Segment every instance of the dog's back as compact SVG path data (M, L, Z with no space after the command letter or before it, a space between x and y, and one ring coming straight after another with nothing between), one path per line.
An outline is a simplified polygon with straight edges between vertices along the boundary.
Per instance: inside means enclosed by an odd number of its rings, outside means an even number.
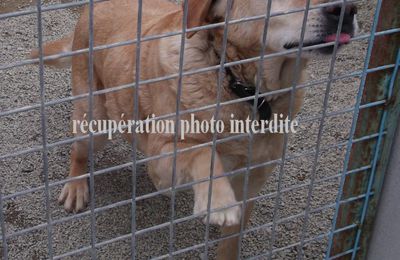
M96 3L94 7L93 33L94 39L94 46L98 46L133 40L136 38L137 18L139 4L137 0L111 0L106 2ZM71 57L56 57L69 52L81 50L89 47L89 5L82 9L80 18L74 32L61 39L55 41L47 42L43 45L43 57L54 56L49 59L45 59L45 64L51 66L62 68L71 66ZM142 34L145 34L146 29L158 25L154 22L167 15L181 12L180 6L165 0L154 0L150 1L143 1L142 12ZM31 60L39 58L39 49L33 49L30 55Z

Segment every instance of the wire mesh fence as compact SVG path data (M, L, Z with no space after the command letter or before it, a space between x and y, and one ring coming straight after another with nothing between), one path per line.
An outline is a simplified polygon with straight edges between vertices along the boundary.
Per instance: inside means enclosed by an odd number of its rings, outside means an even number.
M253 16L241 16L234 12L239 1L214 1L213 5L224 3L223 17L204 25L194 27L188 26L189 1L182 3L182 20L172 21L178 29L154 34L148 33L146 3L157 0L115 1L43 2L39 0L32 7L0 13L2 52L0 63L1 89L0 117L2 134L0 159L1 175L0 210L1 234L0 252L4 259L110 258L115 259L215 258L220 251L216 248L233 239L239 243L228 250L242 259L320 259L355 258L364 255L366 250L364 239L369 237L362 224L370 222L368 207L380 192L374 181L385 172L380 163L394 127L387 125L389 121L396 121L396 114L399 59L397 43L400 27L395 21L383 26L382 21L398 14L394 1L284 1L264 1L263 12ZM118 135L104 150L94 154L95 139L108 132L72 136L70 120L74 102L86 101L88 105L87 120L94 119L96 98L128 92L135 106L130 107L132 119L140 119L140 91L145 87L165 83L176 86L175 100L164 100L174 104L175 109L156 116L155 120L179 120L194 113L212 112L217 120L227 109L237 105L246 106L252 118L258 118L260 99L273 104L275 97L287 96L288 118L295 119L295 94L305 90L304 106L297 117L299 125L298 132L281 135L283 149L277 158L255 162L250 158L257 153L257 135L251 132L225 136L213 134L201 142L180 147L179 123L175 124L172 149L154 154L141 155L139 133L133 133L132 143L121 142ZM95 9L107 2L125 6L135 21L135 35L124 40L98 44L95 37ZM133 46L135 50L129 60L134 77L127 83L96 88L95 54ZM209 66L190 67L186 53L193 39L186 36L197 31L217 31L222 38L217 60ZM87 47L45 56L45 40L54 40L73 31L80 12L75 7L85 7L87 12ZM184 107L186 79L198 75L212 73L217 79L213 102L190 107ZM248 25L247 30L256 30L254 24L261 24L258 36L262 47L253 55L233 59L229 56L232 40L229 28L238 25ZM56 199L64 185L79 180L88 181L90 201L88 207L75 214L66 213ZM177 181L180 156L210 148L209 176L183 182ZM256 67L253 82L256 90L249 96L224 99L228 69L250 66ZM88 92L71 94L70 69L49 69L44 63L68 57L82 57L86 57ZM268 45L276 35L272 31L274 19L290 19L297 14L301 15L297 44L283 50L270 51ZM148 53L147 46L153 43L166 44L169 40L174 43L176 53L169 53L165 58L167 63L177 62L174 73L155 73L150 77L143 76ZM336 17L335 40L309 44L307 39L313 14L328 11ZM212 208L212 184L224 178L242 178L241 187L242 199L216 208ZM222 234L210 221L211 215L238 206L243 217L251 202L256 203L248 225L242 216L236 233ZM262 92L264 67L274 67L280 57L290 58L294 65L287 86ZM241 141L238 152L247 154L245 162L239 167L231 167L218 176L214 176L219 147L233 146ZM88 167L82 175L68 178L70 149L73 142L88 141ZM172 157L170 175L172 186L154 188L145 165ZM348 5L358 5L359 33L347 40L351 43L340 51L342 32L348 24ZM274 166L275 170L259 193L252 195L249 184L252 172ZM194 214L192 187L207 183L206 210ZM375 63L380 47L378 39L393 40L386 48L395 50L385 53L385 58ZM372 76L383 75L384 80L373 94L367 95ZM305 55L326 48L332 50L328 58L318 59ZM301 69L305 58L309 59L308 72L311 76L305 82L301 78ZM377 128L364 127L359 123L366 115L375 122ZM35 46L39 49L39 59L26 59L26 53ZM362 160L357 160L354 150L361 156ZM355 191L357 184L366 188ZM118 34L119 28L115 26L113 34ZM279 37L286 38L284 29Z

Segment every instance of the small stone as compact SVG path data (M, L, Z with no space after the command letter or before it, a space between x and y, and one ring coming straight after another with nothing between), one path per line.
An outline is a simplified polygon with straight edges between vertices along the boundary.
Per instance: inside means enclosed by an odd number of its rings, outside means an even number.
M30 166L25 166L22 170L22 172L27 173L33 172L34 170L34 169L33 165L28 165Z

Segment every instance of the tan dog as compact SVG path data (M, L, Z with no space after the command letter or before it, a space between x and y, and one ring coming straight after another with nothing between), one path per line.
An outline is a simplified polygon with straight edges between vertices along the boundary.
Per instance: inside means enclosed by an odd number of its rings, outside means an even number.
M237 204L245 198L255 197L264 185L273 168L271 165L254 169L249 173L248 194L244 195L244 174L227 177L225 173L246 167L248 160L248 137L237 140L218 143L215 156L214 177L220 177L213 181L212 190L211 209L225 208L210 215L210 223L221 225L223 235L237 234L240 230L241 206ZM113 0L94 5L94 41L97 46L136 39L138 2L134 0ZM135 44L94 52L94 91L135 82ZM141 81L178 73L181 35L154 40L141 43ZM188 34L184 54L184 71L219 65L221 55L223 28ZM178 88L178 77L170 80L139 86L139 113L142 120L153 114L159 116L176 112L176 103ZM183 13L180 7L165 0L145 0L143 6L142 37L182 30ZM226 57L228 62L259 56L261 51L264 20L229 25ZM218 70L183 77L180 109L184 110L203 107L217 103ZM299 47L304 11L291 14L272 17L269 24L266 55ZM310 10L304 38L304 47L334 41L342 5L333 5L328 7ZM177 154L176 185L197 180L207 179L210 175L212 148L209 146ZM128 120L133 118L134 92L131 88L94 97L93 119L105 119L120 120L123 113ZM265 60L263 75L260 89L262 93L292 87L297 55L292 54ZM209 23L224 21L227 4L227 0L188 0L188 27L192 28ZM88 48L89 38L89 11L85 8L72 36L45 45L44 54L49 55ZM282 154L283 134L260 134L254 136L251 163L255 164L279 159ZM87 180L66 183L59 198L67 211L81 211L89 200ZM138 147L147 157L172 152L174 148L174 134L139 134ZM173 156L149 162L148 172L157 188L163 189L172 186L172 174ZM88 93L88 53L72 57L72 73L73 95ZM238 0L232 2L231 19L263 15L267 12L267 1ZM75 142L72 147L70 177L86 174L88 157L88 140ZM237 119L245 120L252 112L252 107L247 101L221 107L219 117L227 126L233 113ZM343 28L339 38L340 45L347 43L356 30L355 6L348 4L345 11ZM193 185L195 199L194 213L207 212L209 181ZM232 67L233 74L242 81L256 85L257 62ZM290 104L290 92L267 97L273 113L288 115ZM220 242L218 250L218 259L237 259L238 236ZM320 55L330 55L334 49L330 47L303 52L300 64L300 83L305 81L305 69L308 59ZM212 141L211 134L187 134L185 140L177 143L178 150ZM272 13L286 11L305 7L306 0L279 0L272 3ZM89 113L88 102L85 98L74 103L73 119L82 120L83 115ZM225 74L221 94L221 102L239 98L229 88L230 75ZM300 110L303 98L303 90L297 90L294 95L292 115L296 115ZM194 113L197 120L211 120L216 108ZM107 139L105 135L94 137L95 150L99 150ZM244 221L248 221L254 202L246 202ZM49 65L67 65L70 60L66 58L48 62ZM330 2L326 0L311 0L313 5ZM219 138L230 136L227 129ZM132 142L132 134L126 134L127 139ZM182 115L180 119L188 119L190 115ZM38 57L37 51L33 51L32 57Z

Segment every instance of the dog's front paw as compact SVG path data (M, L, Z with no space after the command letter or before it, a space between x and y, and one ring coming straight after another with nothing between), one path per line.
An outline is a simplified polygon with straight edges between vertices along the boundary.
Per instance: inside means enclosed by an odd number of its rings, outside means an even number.
M234 198L228 198L220 199L222 198L217 198L213 194L213 198L211 204L210 210L215 212L211 213L209 217L209 223L222 226L230 226L240 224L241 208L239 205L234 206L232 205L238 204ZM194 208L194 214L202 213L207 212L207 199L203 198L202 200L196 200ZM208 215L203 218L203 223L207 223L207 222ZM225 209L219 209L224 207ZM226 208L225 207L230 207Z
M89 200L89 193L87 181L88 180L84 179L70 182L65 184L58 199L59 203L64 205L65 210L68 212L79 212L85 208Z
M214 224L222 226L230 226L239 224L240 220L241 211L239 206L235 206L230 208L211 213L210 218L209 217L210 224ZM207 222L207 216L203 218L203 222L206 224Z

